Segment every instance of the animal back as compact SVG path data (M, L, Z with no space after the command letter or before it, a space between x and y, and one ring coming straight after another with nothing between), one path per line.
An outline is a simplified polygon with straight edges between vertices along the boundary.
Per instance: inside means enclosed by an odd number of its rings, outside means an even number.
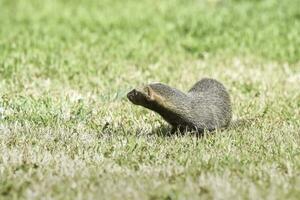
M226 92L226 89L221 83L214 79L204 78L203 78L194 85L188 92L191 93L206 92L215 93L213 94L218 94L220 92Z

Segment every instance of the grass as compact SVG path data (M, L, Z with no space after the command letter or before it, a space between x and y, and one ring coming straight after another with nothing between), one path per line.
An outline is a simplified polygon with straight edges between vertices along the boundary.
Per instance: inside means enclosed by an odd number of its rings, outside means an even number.
M222 199L298 199L300 194L300 49L300 25L299 0L279 1L275 0L253 1L224 0L182 1L178 0L158 1L149 0L141 1L102 1L34 0L30 1L0 0L0 173L0 199ZM126 98L126 94L131 88L146 82L160 81L185 91L202 77L213 77L224 83L229 90L232 98L235 119L246 119L264 115L247 126L242 126L198 138L188 133L183 136L165 136L169 129L165 122L157 115L140 107L133 106Z

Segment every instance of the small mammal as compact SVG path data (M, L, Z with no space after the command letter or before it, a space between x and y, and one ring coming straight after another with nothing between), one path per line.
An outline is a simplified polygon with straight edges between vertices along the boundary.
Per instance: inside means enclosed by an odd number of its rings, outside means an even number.
M176 89L161 83L155 83L143 86L143 87L134 89L127 94L127 97L133 104L142 106L156 112L164 118L172 127L172 134L178 130L181 131L194 131L202 133L206 130L211 131L228 127L232 117L231 103L229 95L225 87L221 83L214 79L204 78L199 81L186 93L184 93Z

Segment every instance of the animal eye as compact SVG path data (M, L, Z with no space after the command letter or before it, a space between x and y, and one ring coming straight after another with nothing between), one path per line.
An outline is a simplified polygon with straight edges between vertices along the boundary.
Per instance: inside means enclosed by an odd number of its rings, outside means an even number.
M147 87L147 95L150 96L151 96L151 92L149 87Z

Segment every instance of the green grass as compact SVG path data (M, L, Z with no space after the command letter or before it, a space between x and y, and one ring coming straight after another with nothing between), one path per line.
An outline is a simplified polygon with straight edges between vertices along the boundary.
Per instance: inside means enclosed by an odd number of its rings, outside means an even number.
M176 0L160 1L156 0L134 1L108 0L96 1L46 0L42 1L0 0L0 199L200 199L298 199L300 195L300 15L298 0L267 0L263 1L221 0L184 1ZM157 115L140 107L133 106L126 98L126 93L132 88L144 83L158 81L186 91L201 77L213 77L225 84L231 95L235 119L250 119L265 114L248 125L206 135L200 138L188 133L183 136L166 136L169 130L167 124Z

